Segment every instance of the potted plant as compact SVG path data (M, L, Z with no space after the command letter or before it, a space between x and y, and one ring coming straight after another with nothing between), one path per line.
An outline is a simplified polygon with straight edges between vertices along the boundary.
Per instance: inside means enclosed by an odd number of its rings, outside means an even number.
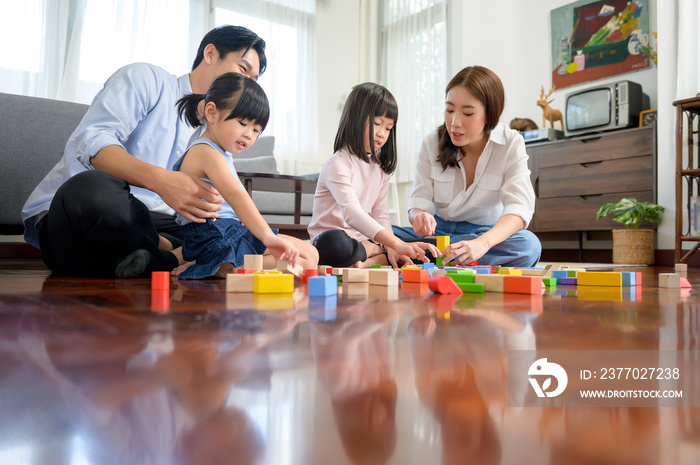
M596 215L596 221L613 212L613 221L623 224L625 229L613 229L613 264L645 264L650 265L654 264L654 258L655 246L653 229L639 229L641 222L645 220L657 224L661 222L664 207L648 202L640 202L633 198L624 198L616 203L607 203L601 206Z

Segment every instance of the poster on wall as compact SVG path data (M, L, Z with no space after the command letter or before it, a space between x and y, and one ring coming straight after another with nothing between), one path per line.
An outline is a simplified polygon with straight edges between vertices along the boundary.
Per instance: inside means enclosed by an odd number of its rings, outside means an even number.
M552 84L558 89L623 73L641 70L650 67L649 51L649 0L580 0L551 11Z

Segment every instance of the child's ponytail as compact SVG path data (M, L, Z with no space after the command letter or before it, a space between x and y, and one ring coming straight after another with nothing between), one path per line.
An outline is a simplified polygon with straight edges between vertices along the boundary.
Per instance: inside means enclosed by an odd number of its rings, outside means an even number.
M205 94L188 94L177 101L178 114L181 118L184 116L189 125L196 128L202 125L201 119L198 114L198 106L201 101L205 99Z

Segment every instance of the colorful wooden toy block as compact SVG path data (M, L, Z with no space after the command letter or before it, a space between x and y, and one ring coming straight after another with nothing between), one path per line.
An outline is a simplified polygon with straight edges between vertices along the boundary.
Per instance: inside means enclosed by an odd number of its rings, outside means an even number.
M276 273L275 274L267 273L263 274L254 274L254 294L276 294L293 293L294 289L294 276L290 274Z
M682 276L680 278L680 285L681 289L688 289L692 288L692 287L687 278Z
M241 268L237 268L236 271L237 274L252 274L258 272L258 270L252 269Z
M661 288L680 289L681 286L680 275L676 273L659 273L658 277L659 281L659 287Z
M485 284L481 283L456 282L456 284L462 292L467 293L483 293L486 291Z
M429 270L415 269L408 269L404 268L402 274L402 279L404 283L408 282L417 283L428 283L430 278L430 274Z
M398 272L394 270L380 269L369 269L369 282L371 285L394 286L398 286L399 282L398 276L399 276Z
M326 265L322 265L317 267L319 276L330 275L331 275L332 267Z
M256 276L252 274L230 273L226 275L226 292L243 292L250 293L254 292L254 276Z
M552 277L543 277L542 280L545 285L549 287L556 286L557 282L556 278Z
M526 294L542 294L542 283L541 278L537 277L519 276L504 276L504 288L503 292L507 293Z
M311 277L317 277L318 275L318 269L306 269L305 268L304 273L302 280L303 283L308 283L308 279Z
M263 271L263 255L244 255L244 264L243 269L252 269L258 271Z
M622 278L622 286L626 286L627 287L636 285L636 273L632 272L621 272Z
M429 283L429 287L433 292L441 294L462 294L462 291L449 276L430 278Z
M151 275L151 290L170 290L170 272L164 271L154 271Z
M501 267L501 268L498 269L498 274L502 275L511 276L522 276L522 271L519 269Z
M308 287L307 287L309 296L320 297L335 295L337 295L338 283L336 276L325 276L311 277L308 280Z
M622 287L622 275L618 272L594 272L587 271L577 273L577 282L578 286L607 286Z
M560 278L559 283L562 285L571 285L576 286L577 284L577 278L575 277L562 277L564 278Z
M450 245L450 236L437 236L436 239L436 246L441 253L444 249Z

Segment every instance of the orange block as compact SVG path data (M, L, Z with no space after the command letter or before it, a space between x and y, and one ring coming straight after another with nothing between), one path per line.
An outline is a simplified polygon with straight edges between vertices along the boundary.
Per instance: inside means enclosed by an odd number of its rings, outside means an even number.
M238 268L236 271L237 274L253 274L257 272L257 270L253 269Z
M430 279L430 274L429 270L415 269L404 269L402 273L402 278L404 283L428 283Z
M313 268L315 269L306 269L304 270L304 274L302 280L303 283L308 283L308 278L311 277L317 277L318 275L318 269Z
M504 293L529 294L542 294L541 277L521 276L510 276L506 275L504 278Z
M446 276L439 277L429 278L429 287L433 292L441 294L462 294L461 290L450 277Z
M151 279L151 290L169 290L170 286L170 272L164 271L153 271Z

